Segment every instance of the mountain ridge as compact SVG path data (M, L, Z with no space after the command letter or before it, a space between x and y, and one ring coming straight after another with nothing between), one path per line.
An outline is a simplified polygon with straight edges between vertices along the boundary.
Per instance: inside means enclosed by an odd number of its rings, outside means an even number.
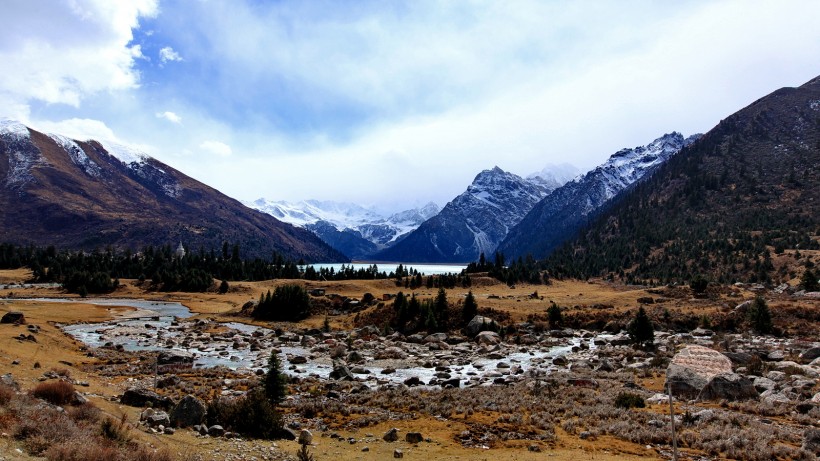
M690 147L684 150L589 224L589 228L557 250L545 263L554 275L584 278L601 276L622 278L628 283L685 282L698 275L727 284L736 281L779 283L792 278L790 266L777 256L791 249L791 260L800 257L800 250L820 248L820 120L820 79L816 78L797 88L781 88L757 100L725 118Z
M496 167L479 173L464 192L446 204L440 213L426 221L417 229L395 245L374 255L374 260L391 261L461 263L476 261L481 253L491 253L508 232L509 228L520 220L532 206L552 190L544 180L525 179Z
M4 211L0 227L0 241L88 250L110 245L135 249L148 245L177 245L180 241L191 248L218 249L224 241L241 246L244 256L270 258L274 251L292 259L347 261L345 257L308 232L280 222L272 217L244 207L241 203L149 156L129 147L94 140L80 141L63 136L44 134L13 120L2 120L0 126L0 201Z
M507 235L498 247L498 251L512 259L529 255L539 259L546 256L566 239L571 237L609 201L635 184L682 149L696 140L700 135L692 135L686 138L676 131L657 138L646 145L621 149L609 157L606 162L556 189L534 206Z

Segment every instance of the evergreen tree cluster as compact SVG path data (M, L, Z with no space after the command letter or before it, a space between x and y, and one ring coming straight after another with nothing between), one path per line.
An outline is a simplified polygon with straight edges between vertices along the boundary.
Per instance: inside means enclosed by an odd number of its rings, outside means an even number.
M308 317L310 314L311 303L307 291L300 285L289 284L276 287L273 293L269 291L265 294L261 296L252 314L254 318L259 320L280 321L298 321Z
M419 299L413 294L408 298L403 292L399 292L394 299L391 326L398 331L406 333L424 330L430 332L442 332L466 325L477 312L478 308L471 291L462 306L462 315L456 319L451 314L451 306L447 298L446 289L439 288L437 295L434 299Z
M294 262L275 252L268 261L260 258L242 259L239 246L225 242L220 250L188 252L180 258L171 246L154 247L150 246L135 254L127 249L123 251L110 248L90 252L74 251L59 251L54 247L17 246L9 243L0 244L0 269L15 269L28 266L33 272L32 282L41 283L62 283L70 292L105 293L115 290L117 279L137 279L148 282L152 288L165 291L205 291L214 287L214 278L220 279L219 292L227 292L227 281L256 281L278 279L335 280L369 280L394 278L404 281L411 288L421 287L424 282L423 274L414 269L400 266L395 274L379 271L377 265L356 269L351 265L342 265L341 269L305 267L304 273L299 271L304 261ZM433 279L431 283L437 287L469 286L469 276L447 274Z
M489 276L509 285L513 285L517 283L542 284L549 284L549 278L547 273L543 271L542 265L530 255L525 258L520 257L516 260L507 265L504 254L496 251L493 263L489 263L486 259L484 253L480 254L478 262L469 263L465 270L465 274L486 272Z

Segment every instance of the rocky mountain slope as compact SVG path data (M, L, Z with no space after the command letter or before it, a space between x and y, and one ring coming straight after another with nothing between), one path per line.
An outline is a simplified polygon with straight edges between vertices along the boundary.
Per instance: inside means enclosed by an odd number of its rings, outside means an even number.
M476 261L481 253L491 254L506 235L510 228L520 221L533 206L550 192L557 181L551 184L540 176L536 179L525 179L496 167L479 173L466 191L447 204L439 214L427 221L397 244L375 255L373 259L389 261L458 263Z
M608 201L651 172L677 152L697 139L699 135L694 135L685 139L680 133L674 132L660 137L647 145L618 151L603 164L558 188L537 204L530 211L508 234L497 249L510 259L527 255L542 258L567 239L573 237L592 215Z
M438 206L432 202L420 208L416 208L385 216L374 210L350 203L310 200L300 202L272 201L261 198L247 205L260 211L270 214L278 219L310 230L331 246L353 259L367 259L380 250L388 247L401 239L439 211Z
M800 271L782 263L781 258L807 266L811 264L801 252L817 248L820 229L820 77L797 88L782 88L758 100L723 120L694 144L673 157L647 180L630 191L609 210L602 214L580 237L560 249L546 262L552 273L580 277L605 275L623 278L627 281L687 281L698 274L722 282L740 281L779 282L798 277Z
M0 206L3 211L0 223L0 241L22 244L53 245L61 248L92 249L110 245L137 250L146 245L184 244L192 249L218 249L223 242L238 243L245 257L257 256L269 258L274 250L287 257L312 261L344 261L348 259L309 232L281 222L268 215L250 209L233 199L134 149L108 142L72 140L63 136L43 134L14 121L4 120L0 122Z

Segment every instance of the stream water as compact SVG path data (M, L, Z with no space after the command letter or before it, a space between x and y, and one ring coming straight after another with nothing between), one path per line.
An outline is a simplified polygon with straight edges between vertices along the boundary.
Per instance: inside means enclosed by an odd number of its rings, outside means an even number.
M222 323L227 333L214 335L192 332L194 321L185 319L194 316L188 308L179 303L126 299L83 299L83 303L105 306L119 306L132 307L134 311L122 313L116 320L97 323L84 323L60 326L65 332L90 347L121 347L128 351L178 351L194 354L194 367L224 366L237 370L245 369L249 373L265 368L272 349L279 350L285 372L289 375L328 378L333 368L328 346L301 346L296 337L280 340L270 329L234 322ZM522 373L534 367L547 372L554 368L551 361L553 357L569 354L582 340L578 338L570 338L558 346L504 346L492 354L482 354L474 343L463 343L450 350L432 351L424 344L400 343L409 356L404 360L376 360L369 357L354 373L368 385L375 386L392 383L401 383L414 376L426 383L443 375L431 363L446 363L448 377L475 383L487 383L516 371ZM77 302L77 300L38 298L39 302ZM248 344L256 340L260 346L253 350ZM306 363L298 363L297 357L306 357ZM383 373L387 367L395 370L387 374ZM588 341L588 347L594 348L593 341Z

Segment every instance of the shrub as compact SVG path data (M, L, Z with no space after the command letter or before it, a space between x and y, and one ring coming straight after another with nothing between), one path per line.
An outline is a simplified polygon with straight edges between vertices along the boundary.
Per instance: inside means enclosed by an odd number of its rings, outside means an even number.
M54 445L47 449L44 456L50 461L110 461L121 460L122 456L115 447L94 443L94 441L84 440Z
M100 435L105 439L120 445L124 445L130 442L132 438L130 433L130 429L126 421L126 416L124 413L118 421L111 418L105 418L100 425Z
M643 397L639 395L631 393L626 392L622 392L617 395L614 404L617 408L622 408L626 409L633 408L645 408L645 402Z
M0 384L0 406L5 406L11 400L14 395L14 390L4 384Z
M74 387L72 384L62 380L39 383L32 391L32 395L37 398L44 400L55 405L65 405L73 401L75 393Z
M207 414L208 424L219 424L230 430L250 437L264 439L273 439L281 433L282 427L281 417L267 397L264 387L260 386L251 390L244 396L237 398L219 398L211 402L208 407Z

